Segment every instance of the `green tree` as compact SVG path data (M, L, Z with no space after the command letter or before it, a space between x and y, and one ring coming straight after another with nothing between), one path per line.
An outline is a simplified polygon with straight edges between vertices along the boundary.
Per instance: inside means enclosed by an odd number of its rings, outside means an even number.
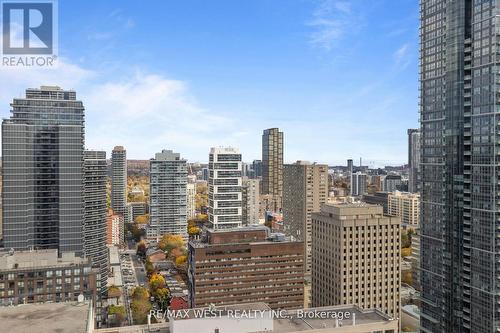
M160 240L158 244L158 247L162 250L168 253L173 249L176 248L182 248L185 246L184 241L184 239L179 235L165 234Z
M156 291L156 297L159 307L160 305L161 310L165 310L168 308L170 300L170 293L169 289L165 288L161 288Z
M112 317L111 321L117 326L121 326L122 322L125 320L126 314L125 308L122 306L109 305L108 310L108 317Z

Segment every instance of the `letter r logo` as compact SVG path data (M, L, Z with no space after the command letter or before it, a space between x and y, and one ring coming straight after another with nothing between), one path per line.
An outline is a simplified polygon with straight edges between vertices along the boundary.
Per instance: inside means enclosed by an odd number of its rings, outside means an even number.
M50 1L37 2L9 1L4 1L2 4L2 33L3 39L2 43L3 49L3 54L52 54L54 51L54 4Z

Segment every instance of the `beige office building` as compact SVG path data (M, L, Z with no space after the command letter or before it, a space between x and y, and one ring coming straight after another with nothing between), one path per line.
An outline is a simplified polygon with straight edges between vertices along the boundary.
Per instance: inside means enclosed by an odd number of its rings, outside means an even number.
M397 216L401 218L402 225L405 227L415 227L419 225L420 211L420 194L396 191L388 194L388 214L390 215Z
M348 203L344 204L327 204L323 205L320 213L313 213L312 219L312 307L348 304L354 304L366 309L377 309L394 318L399 318L400 310L400 218L391 216L385 216L381 206L358 203Z
M320 164L313 164L303 161L298 161L294 164L288 164L284 166L284 178L283 217L285 232L288 236L292 236L299 240L304 241L306 246L305 263L306 275L309 275L311 270L311 213L320 211L321 204L326 203L328 198L328 166Z

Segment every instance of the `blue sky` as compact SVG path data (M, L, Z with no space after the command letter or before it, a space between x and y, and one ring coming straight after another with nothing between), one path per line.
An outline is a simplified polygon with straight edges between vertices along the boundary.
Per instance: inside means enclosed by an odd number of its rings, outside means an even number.
M88 148L110 151L114 145L125 145L129 158L147 159L162 149L172 149L191 161L207 161L210 146L230 145L239 147L246 162L260 157L262 129L279 126L285 133L285 161L290 162L300 159L335 164L344 163L347 158L368 161L373 165L405 163L407 156L406 129L418 126L418 2L414 0L250 0L88 1L59 0L59 65L57 69L0 69L2 116L7 118L12 97L21 95L26 87L53 84L75 90L86 106L86 143Z

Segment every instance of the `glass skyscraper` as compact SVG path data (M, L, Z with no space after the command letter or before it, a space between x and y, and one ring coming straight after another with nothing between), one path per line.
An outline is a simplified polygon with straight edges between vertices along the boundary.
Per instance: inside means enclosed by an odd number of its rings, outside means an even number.
M24 249L38 249L55 248L62 252L75 252L83 255L83 242L82 227L84 211L83 161L84 141L84 108L81 101L76 100L76 93L56 87L43 86L39 89L27 89L25 98L15 98L11 105L11 117L2 121L2 130L3 194L2 198L3 208L3 232L5 248Z
M100 275L100 279L97 283L98 290L102 295L107 291L108 261L108 250L106 246L106 220L107 216L106 197L106 185L107 171L106 152L102 151L92 151L86 150L84 153L84 200L85 204L84 225L84 253L91 258L93 266L99 269Z
M468 332L475 333L496 332L500 330L500 168L500 123L497 117L500 113L499 66L497 62L500 58L498 43L500 35L500 4L493 0L471 1L421 0L421 47L420 82L421 160L421 269L422 298L421 327L423 332Z

